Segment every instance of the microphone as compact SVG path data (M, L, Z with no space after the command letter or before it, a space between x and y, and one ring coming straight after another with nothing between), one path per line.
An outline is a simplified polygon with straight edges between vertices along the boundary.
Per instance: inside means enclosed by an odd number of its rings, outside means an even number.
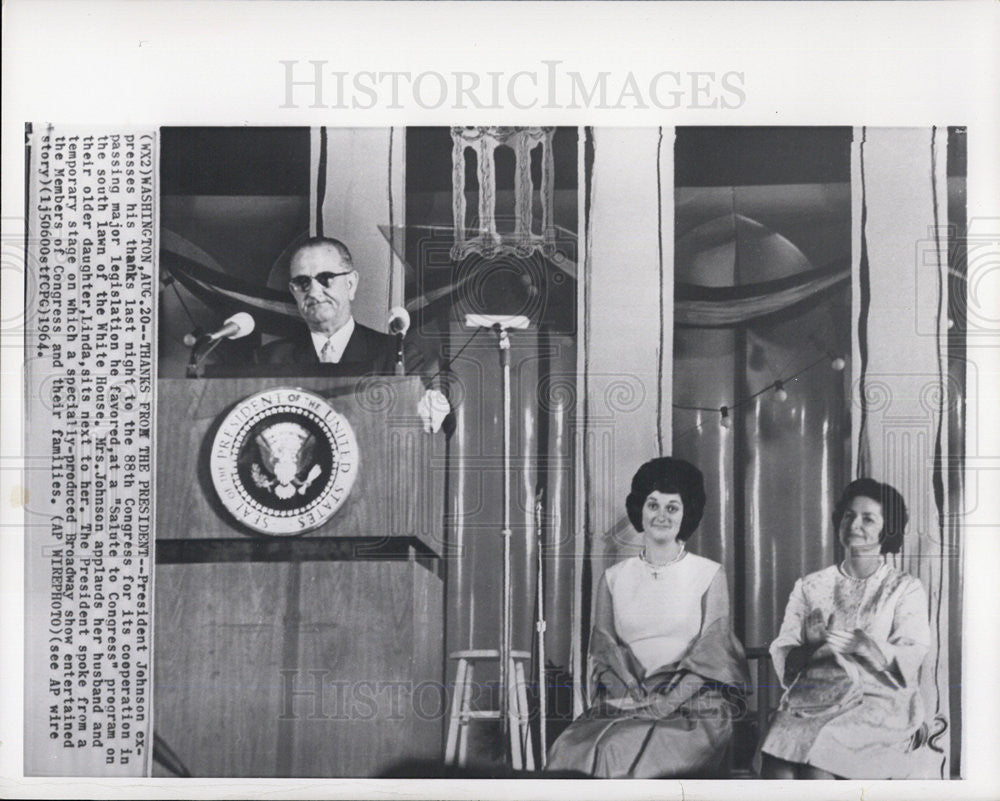
M255 325L254 319L249 313L239 312L228 318L220 328L207 334L198 330L185 336L184 341L189 348L198 343L208 343L223 339L236 339L244 337L253 332Z
M404 350L403 341L410 325L410 316L407 310L400 306L395 306L390 309L389 314L389 333L395 335L396 341L396 354L395 371L396 375L405 375L404 358Z
M396 334L401 336L405 336L411 324L410 315L404 307L396 306L390 309L388 326L390 334Z

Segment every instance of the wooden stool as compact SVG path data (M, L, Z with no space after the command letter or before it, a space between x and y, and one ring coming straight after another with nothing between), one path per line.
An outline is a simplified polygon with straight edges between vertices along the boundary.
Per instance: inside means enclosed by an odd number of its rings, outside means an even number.
M445 752L445 764L465 766L467 760L468 730L469 722L474 719L500 719L499 709L473 710L471 707L475 661L488 660L499 661L499 651L495 649L459 650L451 654L449 658L458 660ZM508 668L508 719L513 770L534 770L535 764L529 724L529 711L527 698L524 663L530 660L529 652L513 650Z

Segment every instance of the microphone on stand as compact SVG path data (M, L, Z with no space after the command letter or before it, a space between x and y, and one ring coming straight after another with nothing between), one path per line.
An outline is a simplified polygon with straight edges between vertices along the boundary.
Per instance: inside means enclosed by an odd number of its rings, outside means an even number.
M404 338L409 328L411 320L408 312L404 307L398 306L390 308L389 315L389 322L388 326L390 334L396 335L396 360L395 371L397 375L402 375L405 373L404 364Z
M221 327L207 334L199 328L184 336L184 344L191 348L196 344L205 344L222 339L237 339L249 335L255 329L255 320L249 313L239 312L227 318Z
M201 377L203 373L203 364L205 359L222 339L237 339L248 335L255 329L255 319L247 312L239 312L227 318L223 325L214 331L206 334L198 329L184 336L184 342L191 350L186 373L190 377ZM208 344L208 349L202 349Z

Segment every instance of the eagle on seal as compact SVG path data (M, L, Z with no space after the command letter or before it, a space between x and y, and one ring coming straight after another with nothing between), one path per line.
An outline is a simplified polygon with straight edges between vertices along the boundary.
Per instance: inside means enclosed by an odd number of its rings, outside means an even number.
M296 422L281 422L268 427L258 434L255 439L261 459L262 466L255 462L252 466L252 477L258 487L271 490L278 498L286 500L297 494L304 494L322 472L320 465L312 463L316 443L314 435Z

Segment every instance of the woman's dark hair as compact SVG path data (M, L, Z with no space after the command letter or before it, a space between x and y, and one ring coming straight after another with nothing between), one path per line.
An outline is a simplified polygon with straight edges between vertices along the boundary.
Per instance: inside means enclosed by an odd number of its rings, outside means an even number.
M655 491L680 494L684 509L678 540L685 541L690 538L702 518L706 499L702 472L690 462L670 457L660 457L647 462L641 466L632 479L631 490L626 499L626 508L629 519L637 531L643 531L642 520L642 508L650 494Z
M845 487L834 509L832 517L835 531L839 531L842 518L849 504L855 497L866 497L880 503L884 523L880 538L882 554L898 553L902 545L904 532L908 521L908 512L902 495L893 487L870 478L861 478L852 482Z

